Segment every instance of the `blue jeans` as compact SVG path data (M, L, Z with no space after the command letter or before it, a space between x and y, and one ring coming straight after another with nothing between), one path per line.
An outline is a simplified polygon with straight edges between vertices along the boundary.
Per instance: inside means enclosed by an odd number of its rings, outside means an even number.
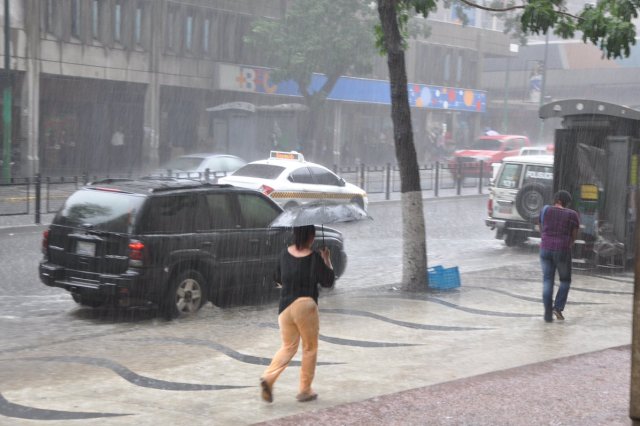
M543 276L543 300L545 311L549 316L553 308L563 312L566 303L571 281L571 267L572 259L570 250L564 251L556 251L541 249L540 254ZM552 299L554 286L555 273L557 269L558 272L560 285L555 298L555 304Z

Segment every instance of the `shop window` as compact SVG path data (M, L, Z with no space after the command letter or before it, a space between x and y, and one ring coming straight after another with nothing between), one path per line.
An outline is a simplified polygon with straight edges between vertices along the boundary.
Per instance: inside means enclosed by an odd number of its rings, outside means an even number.
M71 35L76 38L80 38L81 36L82 22L82 18L80 0L71 0L70 8L71 16L70 15L71 21Z
M113 22L113 39L115 42L122 43L122 31L123 25L122 21L123 17L123 6L121 1L117 1L114 5Z
M91 31L93 39L100 40L101 16L101 9L100 0L92 0L91 19Z
M462 78L463 61L463 57L461 53L457 55L456 66L456 82L459 83L461 82Z

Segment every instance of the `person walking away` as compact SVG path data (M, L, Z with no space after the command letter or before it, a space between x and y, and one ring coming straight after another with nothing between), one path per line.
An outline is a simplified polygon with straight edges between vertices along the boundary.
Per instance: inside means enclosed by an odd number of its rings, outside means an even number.
M299 390L296 399L301 402L314 400L318 397L311 387L315 372L317 355L319 328L318 301L318 283L324 287L333 287L335 276L331 262L329 249L325 247L318 252L312 251L311 247L315 237L315 227L311 225L293 228L293 244L287 247L281 254L275 275L275 280L281 287L278 319L282 343L269 366L264 372L260 379L262 399L269 403L273 401L273 385L296 353L301 339L303 352L300 375Z
M572 263L571 250L579 228L579 218L576 212L568 208L571 201L571 195L566 190L560 190L554 196L553 206L546 206L542 209L539 220L541 233L540 255L543 277L543 290L544 320L550 323L553 319L552 314L559 320L564 320L563 312L567 299L571 281L571 267ZM554 300L552 300L556 269L558 273L560 284Z

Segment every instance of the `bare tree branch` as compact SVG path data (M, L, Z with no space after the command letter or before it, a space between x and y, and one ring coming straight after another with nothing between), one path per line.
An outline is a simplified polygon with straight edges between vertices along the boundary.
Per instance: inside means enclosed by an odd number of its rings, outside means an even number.
M521 9L525 9L526 5L518 5L501 8L495 8L482 5L473 2L468 0L460 0L461 2L470 7L479 9L491 12L501 13L502 12L507 12ZM579 17L559 9L555 13L577 20L583 20Z

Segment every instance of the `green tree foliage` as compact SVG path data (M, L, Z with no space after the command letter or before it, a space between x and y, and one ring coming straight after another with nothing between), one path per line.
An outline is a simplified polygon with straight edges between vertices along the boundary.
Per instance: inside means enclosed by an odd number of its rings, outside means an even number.
M265 55L269 64L275 68L271 76L274 83L292 79L297 83L307 106L310 110L305 143L312 143L321 137L322 108L326 99L340 76L357 73L361 74L369 71L374 53L373 11L369 6L369 2L362 0L298 0L289 2L283 19L278 20L260 19L253 24L251 34L245 39ZM327 79L323 87L316 91L309 90L313 73L321 73L326 75Z
M420 14L426 17L438 7L437 0L377 0L377 6L380 23L376 29L376 45L381 51L386 53L391 87L392 115L396 155L400 169L402 199L404 252L402 286L406 291L426 290L424 272L427 265L426 252L426 235L421 198L421 187L412 130L407 90L407 80L404 56L408 23L412 14ZM571 38L580 31L583 41L588 41L600 47L608 59L630 55L630 46L635 44L635 27L631 20L636 18L640 0L601 0L593 4L585 4L582 10L577 12L569 11L564 0L495 0L489 7L469 0L443 0L444 6L456 8L458 16L466 20L464 9L476 8L496 13L504 17L509 31L519 35L547 33L551 29L560 37Z

